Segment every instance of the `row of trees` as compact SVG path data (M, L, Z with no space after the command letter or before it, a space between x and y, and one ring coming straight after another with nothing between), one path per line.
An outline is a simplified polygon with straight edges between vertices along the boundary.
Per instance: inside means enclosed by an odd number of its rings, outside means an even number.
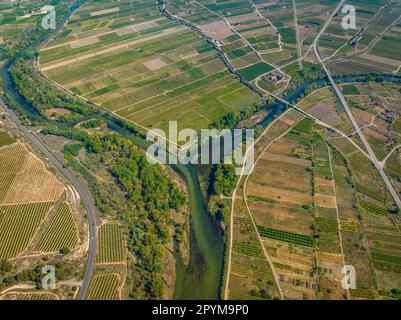
M40 75L36 70L31 59L27 59L22 57L13 63L10 70L11 72L12 79L21 95L36 109L44 116L46 117L44 112L48 109L53 108L63 108L82 115L91 115L99 113L99 109L98 108L69 95L59 90L55 90L52 84L51 84Z

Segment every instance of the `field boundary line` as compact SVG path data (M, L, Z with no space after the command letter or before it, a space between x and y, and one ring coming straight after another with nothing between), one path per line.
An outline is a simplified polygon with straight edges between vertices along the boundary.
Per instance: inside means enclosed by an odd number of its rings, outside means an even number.
M339 241L341 253L343 268L345 267L345 257L343 247L342 234L342 230L337 201L337 195L336 186L333 169L332 164L332 160L331 151L329 145L325 142L328 153L330 169L332 177L333 190L334 194L334 199L336 207L335 206L336 211L336 215L338 228ZM347 299L350 300L349 288L346 288Z
M281 287L280 287L278 278L273 264L271 260L263 243L263 241L260 235L255 221L250 210L247 199L246 190L247 185L249 178L253 175L248 175L245 179L243 189L243 196L246 207L250 218L258 239L261 245L266 259L272 271L276 284L278 288L281 300L284 300L284 298ZM290 126L286 131L268 143L268 144L263 150L258 157L254 162L252 168L255 168L257 163L259 160L272 144L286 135L303 119L305 118L305 116L298 121L296 121L294 125Z
M64 43L62 43L48 47L49 46L45 46L40 50L43 51L47 51L61 47L68 45L69 47L71 43L73 43L78 42L82 40L92 38L99 37L110 34L114 33L118 33L116 32L119 31L137 26L143 25L148 23L157 21L164 20L163 18L159 18L157 19L151 20L135 24L130 25L102 33L80 38ZM97 30L100 28L96 28L92 30Z
M233 232L234 214L236 195L238 187L241 183L245 168L243 167L240 177L238 180L236 187L233 192L231 199L231 204L230 225L229 248L227 267L227 276L225 284L224 300L228 300L228 291L230 276L231 265L231 261L233 242ZM290 109L288 109L284 112L277 118L269 124L263 132L254 142L247 150L245 154L245 160L247 157L249 152L265 135L274 123L275 123L290 111Z
M14 257L9 259L9 261L13 261L18 259L22 257L30 247L38 235L39 232L42 226L46 219L49 215L52 210L53 210L56 203L57 202L53 202L52 204L46 212L44 216L39 225L32 236L27 245L21 253Z
M125 42L115 46L106 47L102 50L96 51L82 55L77 55L76 57L66 60L60 59L53 62L55 63L44 63L47 65L42 68L42 70L46 71L55 69L69 65L75 63L84 61L91 58L106 55L112 52L122 49L127 48L133 45L139 44L147 41L151 41L159 38L165 35L173 35L181 32L186 31L186 28L179 26L178 26L165 30L171 30L173 31L161 33L159 32L152 35L127 42Z

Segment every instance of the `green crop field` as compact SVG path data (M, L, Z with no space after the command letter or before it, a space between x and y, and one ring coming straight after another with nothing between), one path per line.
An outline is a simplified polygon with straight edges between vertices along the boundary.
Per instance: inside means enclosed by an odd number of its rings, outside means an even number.
M119 276L116 274L106 274L104 275L100 275L94 276L91 281L89 289L86 298L88 300L120 300L119 289Z
M54 204L46 202L48 203L21 204L19 205L4 205L0 206L0 259L9 259L14 258L23 252L27 247L34 236L50 208Z
M280 230L261 226L258 226L258 230L260 235L263 237L271 239L295 244L305 246L312 247L313 245L313 238L309 236L305 236L300 234Z
M108 223L101 226L98 233L98 251L96 261L98 263L120 263L125 261L125 245L122 234L121 226L117 223Z
M8 133L1 130L0 131L0 147L2 147L8 145L9 145L15 142L15 138L14 140Z
M72 213L67 203L62 203L58 210L43 234L36 247L35 251L42 252L54 252L67 249L67 250L71 250L76 246L78 242L76 224Z
M264 74L270 72L268 71L274 70L272 66L264 62L259 62L259 63L249 66L239 70L238 71L244 78L245 80L250 81L251 81Z
M262 102L259 98L229 74L213 47L191 30L172 21L161 15L154 1L146 0L124 0L117 3L102 0L95 2L90 2L80 8L61 34L42 49L39 61L42 72L68 89L120 116L144 127L167 129L169 120L177 120L179 129L189 127L197 130L206 128L212 123L230 112L237 112ZM102 10L110 10L107 14L97 14Z

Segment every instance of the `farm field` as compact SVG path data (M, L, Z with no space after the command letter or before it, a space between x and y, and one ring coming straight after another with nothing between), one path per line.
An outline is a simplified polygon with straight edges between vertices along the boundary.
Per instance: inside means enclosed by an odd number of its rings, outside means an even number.
M59 298L56 294L49 292L39 292L41 293L35 292L10 292L0 296L0 300L20 300L24 301L31 300L59 300Z
M342 221L345 262L354 265L358 273L356 290L350 290L350 297L356 299L369 299L390 297L390 291L399 285L399 277L396 273L399 253L397 248L398 244L400 216L392 211L393 205L391 199L373 166L365 160L366 159L358 152L344 157L339 153L333 155L333 164L336 180L337 190L342 208L340 212ZM366 239L367 245L362 245L360 241L361 237ZM359 242L359 246L351 244ZM372 181L381 181L376 184Z
M401 22L401 4L397 2L388 3L379 1L377 2L362 3L359 1L349 1L349 4L355 6L357 14L356 30L344 30L341 26L341 17L339 16L334 19L320 40L320 44L323 53L330 62L329 66L335 74L342 74L370 72L383 73L397 73L401 64L401 60L399 54L400 47L399 40L401 33L399 26ZM347 58L342 60L339 58Z
M46 300L67 299L73 297L72 288L68 283L63 288L58 287L50 292L33 289L41 277L37 275L41 271L44 261L48 264L56 266L62 280L79 279L83 260L87 249L83 245L86 236L85 223L82 223L82 209L79 198L70 187L65 184L48 166L45 162L33 153L30 145L24 143L23 138L15 139L15 129L4 116L0 131L3 144L0 148L0 261L2 266L10 265L3 269L0 278L0 300ZM30 291L19 291L25 287L31 287ZM76 221L78 217L80 226Z
M175 17L193 25L210 39L214 44L218 46L221 53L244 80L253 84L256 89L263 94L267 92L280 92L286 88L291 78L282 68L290 63L296 63L301 56L301 50L296 29L298 20L294 12L295 3L291 0L266 2L262 1L246 1L242 0L230 1L222 1L217 4L213 1L202 0L189 2L181 1L168 2L165 9ZM276 71L283 75L284 80L281 84L259 78L266 77L274 77ZM255 86L254 80L257 79L261 81Z
M258 230L252 220L243 197L243 183L241 183L237 195L238 199L235 203L233 222L233 248L231 260L231 269L229 270L228 297L231 299L268 299L279 298L281 295L277 285L271 264L258 236ZM299 117L295 112L288 112L277 120L270 128L267 133L255 147L255 157L263 152L264 147L287 130L290 126L294 124Z
M11 144L15 142L15 141L7 132L0 130L0 148Z
M42 161L27 150L25 146L19 142L0 149L0 174L1 178L0 189L0 203L7 204L12 204L36 202L45 202L54 201L58 199L63 191L64 187L56 177L47 171ZM18 153L20 156L16 158L13 156Z
M50 223L45 230L42 235L34 251L43 252L58 252L61 250L65 251L69 251L75 248L78 243L77 229L76 222L69 206L67 203L63 202L59 207L56 212Z
M39 238L34 251L47 252L57 252L62 249L69 250L74 249L79 242L77 232L77 227L68 202L55 205L58 200L66 196L66 187L54 174L47 170L42 160L29 151L23 143L17 142L10 136L6 139L13 143L0 148L0 222L2 231L0 237L0 257L5 260L14 259L24 252L37 236ZM54 206L58 209L52 214ZM45 222L50 216L50 222Z
M89 300L116 300L120 299L120 293L119 284L120 278L118 274L105 274L103 275L97 275L92 279L86 299Z
M0 3L0 159L0 300L171 300L189 299L212 300L401 300L401 76L401 0L105 0L19 1L5 0ZM243 156L253 156L251 173L229 164L196 165L152 164L144 151L148 143L144 134L152 129L170 133L167 142L172 144L175 123L179 129L253 129L255 145L242 145ZM56 28L51 32L41 22L44 4L56 5ZM356 7L356 28L344 28L345 4ZM57 285L50 290L40 280L54 267ZM355 287L345 287L346 269L355 271Z
M278 66L297 58L297 51L292 0L270 2L237 0L233 1L222 1L217 4L213 1L205 0L188 2L182 1L167 2L167 9L172 13L196 25L211 38L217 41L225 55L236 68L242 68L255 63L265 62L274 66Z
M273 142L261 155L256 165L254 173L250 178L246 186L246 195L250 213L253 217L264 245L272 261L277 274L279 284L283 291L285 299L315 299L323 296L330 297L324 293L324 287L329 286L333 297L341 298L342 290L335 283L335 278L341 274L341 253L338 243L338 231L337 222L334 218L336 207L334 196L333 181L330 170L327 150L324 143L320 143L313 130L313 121L304 117L287 130L286 134Z
M122 231L122 227L117 223L108 223L103 225L99 228L98 237L98 252L96 261L98 264L121 263L126 263L126 252L125 243L123 239Z
M158 8L153 1L143 0L112 2L102 0L86 4L78 10L63 32L42 49L39 61L42 72L48 77L75 93L89 100L99 104L106 109L145 128L168 128L168 120L177 120L179 129L194 126L195 130L206 127L230 112L237 112L261 103L260 99L228 73L224 65L211 45L187 28L177 24L160 15Z
M353 127L345 111L342 106L338 102L336 97L333 92L329 87L326 87L315 91L302 101L299 103L298 107L325 123L347 134L351 134L353 131Z
M17 257L19 255L28 247L30 241L31 241L52 205L52 203L44 203L13 205L0 205L0 259L5 260Z
M39 229L46 216L56 200L60 197L64 190L63 184L53 175L46 169L42 161L27 150L24 144L18 142L0 148L0 206L1 210L0 219L1 230L0 253L1 258L6 260L15 258L25 251ZM8 141L12 142L10 136ZM15 158L15 154L20 155ZM13 226L12 230L9 226Z

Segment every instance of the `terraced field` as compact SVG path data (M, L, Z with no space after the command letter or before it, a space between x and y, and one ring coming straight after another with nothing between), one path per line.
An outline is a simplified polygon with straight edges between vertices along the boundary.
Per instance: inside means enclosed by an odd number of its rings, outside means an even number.
M96 261L97 263L101 264L108 263L106 264L115 263L125 263L126 257L126 253L125 242L123 238L121 227L118 223L108 223L103 225L99 228L98 237L98 251Z
M146 128L157 127L164 129L168 128L168 120L177 120L179 128L192 127L196 129L205 128L213 122L230 112L235 112L260 103L260 99L229 74L213 47L199 37L196 33L161 16L155 2L149 0L121 1L117 3L103 0L89 3L78 10L65 30L42 50L39 61L42 72L63 86L87 99L95 102L114 113Z
M53 203L46 202L44 203L23 204L17 205L0 205L0 259L8 260L16 257L26 249L38 230L43 220L51 207L52 207Z
M93 278L90 285L88 293L86 297L87 300L120 300L119 284L120 278L118 274L106 274L104 275L98 275Z
M67 203L62 203L51 220L49 224L42 235L34 251L41 252L58 252L61 250L68 251L76 247L78 243L77 229L76 222L69 206Z

